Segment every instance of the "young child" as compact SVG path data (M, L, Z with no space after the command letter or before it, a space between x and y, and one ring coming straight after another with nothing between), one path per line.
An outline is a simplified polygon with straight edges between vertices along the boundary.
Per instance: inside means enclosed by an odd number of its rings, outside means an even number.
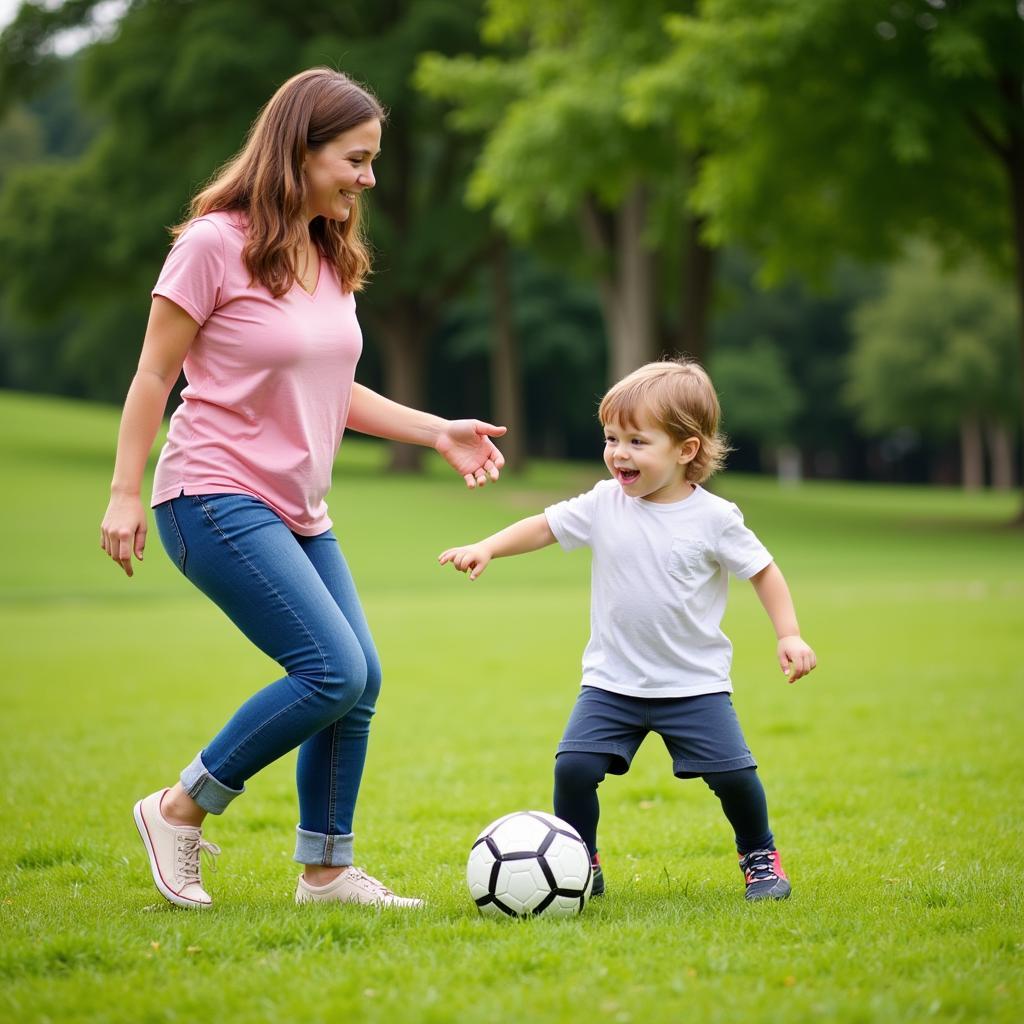
M719 626L725 609L728 573L750 580L776 631L778 662L791 683L810 672L816 665L815 653L802 639L786 581L767 550L743 522L739 508L700 487L721 465L727 448L718 430L721 409L709 376L695 361L681 360L646 364L612 387L602 400L598 414L605 431L604 460L611 476L586 493L554 505L475 544L448 549L438 557L476 580L494 558L534 551L557 541L566 551L586 544L592 548L591 636L584 653L582 687L556 754L554 812L580 831L594 863L594 896L605 892L597 850L598 786L607 773L625 774L644 737L652 731L662 736L678 778L702 777L719 799L734 832L748 900L785 899L791 890L769 827L765 794L729 696L732 645Z

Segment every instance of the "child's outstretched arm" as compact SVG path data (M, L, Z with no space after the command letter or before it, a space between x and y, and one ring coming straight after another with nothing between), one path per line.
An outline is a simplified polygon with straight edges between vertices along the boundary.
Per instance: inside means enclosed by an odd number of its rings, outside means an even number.
M778 639L777 654L781 668L791 683L806 675L816 667L816 657L813 650L801 637L794 606L788 586L780 568L773 562L751 578L753 586L773 625Z
M457 547L446 550L438 558L440 565L451 563L457 570L469 573L470 580L477 578L484 570L491 559L534 551L554 543L556 539L548 524L546 516L542 513L519 521L491 536L472 545Z

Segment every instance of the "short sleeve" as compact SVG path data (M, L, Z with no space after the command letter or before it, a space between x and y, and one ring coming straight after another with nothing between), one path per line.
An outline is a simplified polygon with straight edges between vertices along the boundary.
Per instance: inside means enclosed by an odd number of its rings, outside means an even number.
M590 491L575 497L548 507L544 511L550 528L561 547L566 550L589 545L591 541L593 520L597 503L597 487Z
M224 284L226 265L223 242L218 227L209 220L199 219L191 223L175 242L167 257L152 294L167 298L183 309L202 326L220 303Z
M726 570L740 579L748 579L768 566L773 560L772 556L753 532L744 523L742 514L736 505L730 503L725 510L719 526L716 548L716 555L719 562Z

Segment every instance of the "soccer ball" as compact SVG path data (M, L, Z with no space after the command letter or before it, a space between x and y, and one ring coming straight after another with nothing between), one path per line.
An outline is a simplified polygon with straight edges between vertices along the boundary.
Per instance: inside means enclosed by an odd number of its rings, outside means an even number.
M586 846L574 828L553 815L537 811L513 812L494 821L482 831L472 846L467 865L467 880L471 896L482 914L489 915L565 917L580 913L589 898L592 886L591 860Z

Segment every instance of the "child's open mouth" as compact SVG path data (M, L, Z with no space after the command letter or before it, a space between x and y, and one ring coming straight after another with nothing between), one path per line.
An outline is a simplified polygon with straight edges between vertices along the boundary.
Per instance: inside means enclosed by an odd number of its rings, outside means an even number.
M639 476L639 471L634 469L619 469L617 472L621 483L625 484L629 484L635 481Z

